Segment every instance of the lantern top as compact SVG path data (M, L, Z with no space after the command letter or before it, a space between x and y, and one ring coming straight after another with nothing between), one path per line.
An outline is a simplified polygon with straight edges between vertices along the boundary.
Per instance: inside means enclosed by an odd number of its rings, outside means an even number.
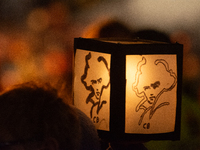
M74 49L75 51L78 49L94 51L99 52L106 53L114 55L119 55L138 54L165 54L170 54L179 53L181 52L179 47L182 47L182 45L178 43L169 43L165 42L148 40L136 38L89 38L83 38L79 37L81 38L75 38L74 41Z
M91 40L105 42L109 43L122 44L172 44L170 43L158 41L149 40L137 38L131 38L133 39L127 38L86 38L88 39L86 40ZM82 39L87 39L85 38L83 38L79 37Z

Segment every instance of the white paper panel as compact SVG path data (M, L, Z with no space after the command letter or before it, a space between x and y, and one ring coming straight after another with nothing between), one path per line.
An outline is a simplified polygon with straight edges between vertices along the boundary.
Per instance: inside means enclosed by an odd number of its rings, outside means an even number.
M94 123L97 129L108 131L109 131L110 111L109 112L110 106L110 73L109 75L110 65L111 55L102 53L78 49L76 52L75 59L75 69L74 92L74 103L76 107L77 107L85 113Z
M126 90L126 102L125 133L142 133L146 134L153 133L165 133L174 131L175 124L176 110L177 88L177 74L176 55L128 55L126 58L126 77L127 81Z

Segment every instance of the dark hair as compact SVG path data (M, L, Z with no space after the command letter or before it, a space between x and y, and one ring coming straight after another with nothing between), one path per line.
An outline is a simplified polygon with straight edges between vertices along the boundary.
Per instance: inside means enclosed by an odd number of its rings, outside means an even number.
M159 31L151 29L147 29L145 30L141 30L137 32L136 31L136 36L140 38L141 39L142 39L157 41L170 43L170 39L168 35L166 33Z
M25 140L31 138L35 138L44 139L50 137L55 138L59 145L60 149L76 149L79 138L80 131L79 126L78 117L74 109L73 109L68 105L64 103L60 97L58 97L58 91L50 86L49 84L43 84L39 85L34 82L27 82L13 87L7 90L0 95L0 131L4 130L15 140Z

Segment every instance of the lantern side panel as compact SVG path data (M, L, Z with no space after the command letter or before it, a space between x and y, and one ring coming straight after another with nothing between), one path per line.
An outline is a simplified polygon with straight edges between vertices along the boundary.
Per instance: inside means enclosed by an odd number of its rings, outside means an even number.
M112 55L93 51L78 49L77 48L75 56L74 85L74 105L86 114L93 122L98 130L100 130L109 131L110 129L109 124L110 126L110 70L110 66L111 56Z
M125 104L126 108L125 113L125 133L144 134L154 134L174 132L175 128L176 118L177 96L177 56L174 54L156 54L152 55L126 55L126 82L127 80L126 89L126 93Z

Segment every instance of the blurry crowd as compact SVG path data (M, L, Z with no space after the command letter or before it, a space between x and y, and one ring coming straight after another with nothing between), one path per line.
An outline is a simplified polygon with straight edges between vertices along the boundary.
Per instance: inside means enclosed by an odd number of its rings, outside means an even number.
M6 4L6 2L0 2L1 13L0 18L0 90L3 90L7 87L14 84L35 79L52 82L54 84L65 82L64 87L66 91L66 96L72 97L73 60L73 46L75 37L93 38L106 37L139 38L173 43L177 42L184 45L183 70L183 89L182 118L181 141L171 142L167 141L159 142L149 142L146 144L148 148L163 146L162 149L180 149L178 148L187 149L199 149L200 145L198 141L200 140L200 81L199 77L200 73L200 56L196 53L192 37L189 32L182 30L175 31L171 33L167 33L153 29L147 29L135 30L127 26L114 18L106 18L102 17L86 25L76 20L74 14L76 14L75 10L85 6L83 2L80 6L70 2L51 0L40 1L35 0L30 4L24 4L18 8L13 4ZM12 13L12 8L15 8Z
M15 9L12 11L19 14L9 14L10 10L5 11L5 13L1 14L0 35L0 89L2 90L11 85L21 82L28 81L33 79L50 81L56 83L65 81L69 85L71 85L71 81L73 50L73 39L75 35L76 37L78 32L78 28L73 22L69 9L65 3L61 1L41 1L37 1L30 6L26 4L21 4L22 10L15 12ZM16 7L14 4L7 9L12 9ZM1 7L5 7L2 1ZM28 11L26 7L29 7ZM20 14L25 13L22 15ZM19 20L15 19L18 18ZM9 7L9 1L8 4Z

